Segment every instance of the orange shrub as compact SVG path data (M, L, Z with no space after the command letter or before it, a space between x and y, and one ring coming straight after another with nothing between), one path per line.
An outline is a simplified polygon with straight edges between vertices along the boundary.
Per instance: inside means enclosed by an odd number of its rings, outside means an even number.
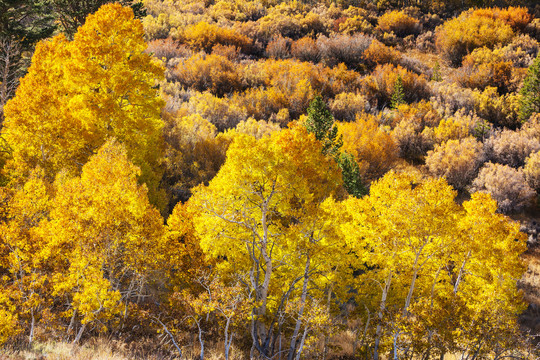
M320 61L321 55L315 40L310 37L305 37L293 42L291 46L291 55L295 58L302 61L308 61L316 63Z
M431 174L438 177L445 177L449 184L457 189L462 190L476 177L479 168L485 160L484 156L484 152L482 144L471 137L460 140L450 140L440 145L436 146L434 150L427 153L426 164Z
M402 57L401 53L393 47L389 47L378 41L374 39L369 46L365 51L363 55L368 65L373 66L387 63L397 65Z
M402 81L405 101L410 102L418 101L429 97L430 93L427 80L424 75L418 75L400 66L396 66L389 64L384 64L376 67L373 73L365 78L363 82L363 87L370 101L375 101L380 108L390 105L391 98L395 88L396 80L400 74Z
M524 7L510 7L503 9L497 7L493 8L479 9L473 11L472 15L474 16L491 18L492 19L499 19L505 23L511 26L513 29L523 31L528 24L532 21L533 17L528 11L528 9Z
M399 36L404 36L412 34L419 32L419 24L418 20L407 15L402 11L394 10L386 13L381 16L378 21L378 28L384 32L393 32Z
M353 155L358 163L362 173L362 178L368 181L373 181L384 175L388 171L394 167L398 158L398 149L391 135L381 128L373 116L366 115L362 116L358 116L356 122L338 123L339 132L343 137L343 150Z
M197 51L203 50L209 53L214 46L218 44L235 46L241 49L245 52L249 52L252 42L250 38L231 29L222 28L216 25L205 22L200 22L197 24L186 27L183 33L183 38L191 48Z
M204 91L208 90L213 94L220 96L236 91L242 90L242 84L240 76L237 70L238 66L234 64L225 57L218 55L210 55L198 54L180 62L173 71L173 75L175 76L179 83L186 87L192 88L198 91Z

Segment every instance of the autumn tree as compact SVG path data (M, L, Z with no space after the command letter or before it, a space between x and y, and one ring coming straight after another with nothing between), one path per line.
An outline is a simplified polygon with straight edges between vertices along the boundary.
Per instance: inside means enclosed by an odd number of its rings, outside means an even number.
M82 165L111 136L116 137L125 144L130 157L142 170L141 180L148 184L153 200L157 203L160 172L157 166L162 149L160 112L163 104L155 87L157 79L163 78L163 69L145 52L146 46L142 24L134 18L132 10L116 4L108 4L89 17L70 43L62 34L38 45L28 74L23 78L14 98L5 105L5 121L2 134L12 149L12 158L8 166L14 178L27 175L29 171L39 164L51 180L60 169L66 169L73 174L79 173Z
M5 314L7 321L0 324L0 334L4 334L5 339L18 333L24 333L27 337L29 345L34 341L36 328L42 321L46 323L53 301L51 284L52 278L51 269L56 265L55 256L47 255L47 243L39 233L39 226L48 218L52 193L52 186L43 180L42 171L36 170L24 185L16 189L0 188L0 205L1 209L0 224L0 275L0 283L3 289L0 299L0 312Z
M218 261L217 268L223 276L230 274L246 274L244 284L253 295L254 305L251 310L250 332L253 343L251 355L271 356L285 349L277 348L280 336L287 336L289 359L293 358L302 351L302 333L306 326L305 320L311 299L322 297L337 272L342 270L340 256L346 257L342 250L343 246L334 235L334 227L328 212L320 206L326 198L337 191L340 183L340 172L334 160L323 155L324 145L300 125L259 139L243 135L236 137L227 153L227 160L219 172L207 187L198 188L189 202L201 212L195 220L197 232L201 238L201 247L206 254ZM296 315L287 313L287 305L294 300L298 304Z
M78 341L87 327L102 324L97 330L106 329L105 325L121 314L126 318L132 303L140 303L147 285L160 268L164 267L163 258L167 252L164 247L164 231L163 220L158 212L148 201L146 185L138 185L139 168L130 162L125 147L114 140L108 140L84 166L80 177L68 178L64 172L56 181L56 195L51 206L50 220L41 226L41 234L47 241L47 253L60 255L62 265L53 278L54 293L68 300L63 315L71 318L67 331L69 336L79 326L74 342Z
M365 269L357 279L358 303L365 303L374 315L373 342L367 350L377 359L386 348L394 357L420 355L458 351L487 352L503 344L504 336L517 327L515 314L524 309L514 280L520 277L524 269L519 257L525 248L523 234L519 233L519 226L496 212L496 203L486 194L476 194L461 207L454 202L456 192L442 179L418 183L412 176L390 172L371 186L369 196L362 199L349 198L345 203L347 213L341 226L344 238L358 254L357 267ZM503 321L492 321L499 316L505 316ZM468 329L463 332L454 332L455 328ZM444 318L437 318L442 313Z

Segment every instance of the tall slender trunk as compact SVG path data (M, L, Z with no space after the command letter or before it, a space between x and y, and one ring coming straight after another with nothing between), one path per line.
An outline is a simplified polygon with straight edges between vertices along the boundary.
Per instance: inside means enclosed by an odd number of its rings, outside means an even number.
M297 345L297 339L300 329L302 323L304 310L307 297L307 289L309 280L309 276L310 258L308 254L305 267L303 286L302 289L300 309L293 334L291 338L290 348L289 349L288 360L293 360L296 351Z
M84 331L86 327L86 324L83 324L79 330L73 342L73 344L77 344L81 338Z
M29 344L31 345L33 342L34 338L35 320L34 310L32 307L31 312L31 325L29 337Z
M377 324L375 341L374 346L374 360L379 360L379 353L378 351L382 334L382 325L383 313L386 308L386 300L391 283L392 276L392 272L390 271L386 280L385 285L383 289L380 307L378 314L379 323Z

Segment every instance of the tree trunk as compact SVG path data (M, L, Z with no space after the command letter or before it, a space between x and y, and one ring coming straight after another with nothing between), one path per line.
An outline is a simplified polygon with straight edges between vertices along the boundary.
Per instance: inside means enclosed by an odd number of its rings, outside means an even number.
M383 289L380 307L378 314L379 322L376 329L376 334L374 346L374 360L379 360L379 354L378 350L382 334L382 325L383 313L386 308L385 303L386 305L386 300L391 283L392 276L392 272L390 271L386 280L385 285Z
M302 323L304 310L307 297L307 289L309 280L309 276L310 258L308 255L307 258L305 268L303 285L302 289L300 310L298 316L293 334L291 338L290 348L289 349L288 360L293 360L296 351L297 339L300 329Z

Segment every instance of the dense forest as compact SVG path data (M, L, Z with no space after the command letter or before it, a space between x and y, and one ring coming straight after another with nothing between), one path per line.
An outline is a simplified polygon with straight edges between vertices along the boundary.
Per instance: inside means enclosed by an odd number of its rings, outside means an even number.
M94 0L0 0L0 359L400 359L538 359L540 327L540 168L540 5L536 1L442 0L338 0L334 1L228 0L146 0L142 2Z

